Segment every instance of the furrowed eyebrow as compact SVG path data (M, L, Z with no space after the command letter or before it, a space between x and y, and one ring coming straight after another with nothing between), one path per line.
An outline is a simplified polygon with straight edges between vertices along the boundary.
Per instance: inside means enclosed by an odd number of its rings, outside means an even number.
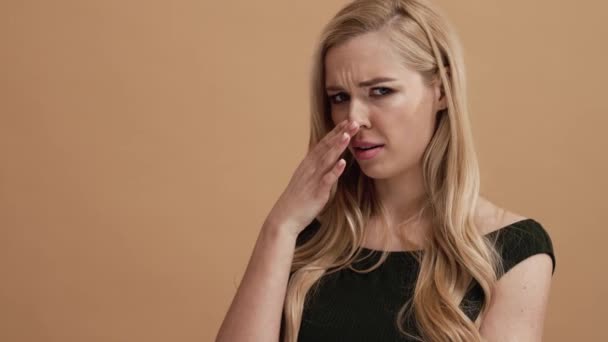
M359 83L359 87L365 87L374 85L382 82L395 81L396 79L388 77L378 77L365 81ZM342 90L342 88L332 85L330 85L326 87L326 91L338 91Z

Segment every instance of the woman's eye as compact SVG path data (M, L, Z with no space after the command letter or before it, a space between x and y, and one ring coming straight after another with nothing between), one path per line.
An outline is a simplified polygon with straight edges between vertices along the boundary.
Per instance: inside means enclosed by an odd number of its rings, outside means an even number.
M374 93L374 96L382 96L387 95L393 92L392 89L384 87L377 87L372 89L372 93ZM347 99L342 99L341 96L345 96L345 94L343 93L339 93L328 97L333 104L339 104L345 101ZM376 93L373 92L376 91L380 91Z
M342 101L337 99L339 96L343 95L343 93L339 93L332 96L329 96L329 100L330 99L332 103L337 104L341 103L343 100Z
M383 87L372 88L372 92L376 90L382 90L379 95L384 95L389 94L393 91L389 88Z

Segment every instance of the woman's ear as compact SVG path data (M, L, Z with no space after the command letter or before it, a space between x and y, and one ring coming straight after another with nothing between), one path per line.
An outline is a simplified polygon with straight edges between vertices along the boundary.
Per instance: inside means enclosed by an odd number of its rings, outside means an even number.
M445 95L445 89L442 81L441 79L438 75L434 83L434 87L435 99L437 111L444 110L447 108L447 99ZM449 71L449 69L446 69L447 74L449 79L450 76Z

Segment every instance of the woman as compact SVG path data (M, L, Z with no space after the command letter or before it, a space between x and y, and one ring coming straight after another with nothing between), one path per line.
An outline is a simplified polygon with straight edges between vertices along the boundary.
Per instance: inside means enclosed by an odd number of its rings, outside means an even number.
M242 281L220 330L216 341L540 341L555 260L550 236L539 222L500 208L479 194L480 178L467 109L463 55L454 30L436 7L424 0L359 0L344 6L325 28L315 57L312 75L312 105L310 149L264 223Z

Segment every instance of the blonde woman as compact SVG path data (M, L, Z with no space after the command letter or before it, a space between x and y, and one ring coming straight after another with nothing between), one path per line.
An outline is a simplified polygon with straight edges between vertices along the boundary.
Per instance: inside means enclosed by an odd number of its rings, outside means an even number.
M312 107L309 152L298 167L286 189L272 209L261 230L246 271L217 336L217 341L278 341L285 342L360 341L540 341L555 261L551 239L540 222L499 207L479 194L480 178L467 108L463 54L453 28L437 8L424 0L361 0L346 4L325 27L316 53L312 73Z

